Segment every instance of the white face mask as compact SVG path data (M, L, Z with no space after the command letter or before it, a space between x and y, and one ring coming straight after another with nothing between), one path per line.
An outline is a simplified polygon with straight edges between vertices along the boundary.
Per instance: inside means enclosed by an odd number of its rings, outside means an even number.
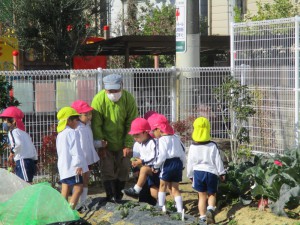
M119 101L120 97L121 99L122 94L121 90L120 92L114 93L107 93L107 97L112 101L115 102Z

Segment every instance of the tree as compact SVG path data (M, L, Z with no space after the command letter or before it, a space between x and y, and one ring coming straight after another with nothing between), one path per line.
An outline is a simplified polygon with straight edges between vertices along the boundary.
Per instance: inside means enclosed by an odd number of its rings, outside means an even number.
M90 27L93 17L93 0L51 0L47 1L35 0L2 0L0 3L0 22L3 22L5 27L14 29L16 37L18 38L21 50L25 51L26 49L33 48L38 52L37 57L43 59L54 61L66 62L71 66L71 59L79 50L83 41L93 31Z
M254 21L269 20L273 19L286 18L293 17L299 14L299 4L295 3L294 5L290 0L274 0L273 3L262 3L261 1L257 1L256 4L258 9L256 15L252 15L251 13L247 13L242 19L241 12L241 11L236 8L235 9L235 22L250 21Z
M248 149L244 148L245 144L249 144L249 130L246 125L248 122L248 118L254 115L256 112L252 106L254 102L254 97L253 93L249 90L248 86L240 84L241 83L230 75L223 84L219 87L214 90L216 100L218 102L224 124L225 124L228 135L230 139L231 149L231 156L233 163L237 163L239 159L239 155L240 153L244 154ZM226 103L226 107L224 109L224 103ZM229 117L226 116L228 113Z
M145 6L137 7L136 0L129 0L127 6L128 16L125 20L125 35L175 35L175 9L174 5L169 5L163 4L161 8L155 6L148 1L145 2ZM144 56L130 56L129 60L131 67L140 68L149 68L153 67L154 61L153 56L149 55ZM175 61L175 57L168 55L160 55L160 67L169 67L174 65ZM115 68L119 68L123 67L124 63L124 57L116 56L112 56L110 61L111 67ZM121 24L118 30L117 34L121 34L120 33ZM120 19L120 24L122 23L122 19Z

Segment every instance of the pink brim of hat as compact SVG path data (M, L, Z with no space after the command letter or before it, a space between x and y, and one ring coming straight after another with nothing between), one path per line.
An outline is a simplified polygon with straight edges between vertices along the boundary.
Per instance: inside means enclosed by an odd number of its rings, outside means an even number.
M93 108L89 106L87 106L78 110L75 110L79 113L85 113L89 112L93 110Z
M174 133L175 133L173 128L168 124L162 123L164 124L160 124L158 127L162 132L170 135L174 135Z
M76 100L76 101L72 103L71 107L77 111L77 113L79 113L80 114L89 112L93 110L94 109L85 102L81 100Z

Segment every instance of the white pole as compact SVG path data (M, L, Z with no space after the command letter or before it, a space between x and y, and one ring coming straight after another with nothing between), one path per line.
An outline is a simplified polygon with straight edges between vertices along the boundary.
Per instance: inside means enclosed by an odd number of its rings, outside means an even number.
M196 67L200 67L200 40L199 17L199 0L176 0L176 68ZM189 86L185 81L186 77L190 74L186 73L180 75L179 112L179 119L185 119L189 112L193 112L192 103L192 98L188 96L192 96L192 91Z
M176 68L185 67L200 67L200 40L199 17L199 0L176 0Z

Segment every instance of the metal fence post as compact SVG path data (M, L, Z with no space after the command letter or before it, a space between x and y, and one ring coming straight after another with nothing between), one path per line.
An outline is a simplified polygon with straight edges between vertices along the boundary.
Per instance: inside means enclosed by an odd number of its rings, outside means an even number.
M97 68L98 74L97 72L96 83L97 83L96 87L96 91L97 93L104 88L102 86L103 81L102 83L103 77L103 69L101 68Z
M298 141L299 135L299 130L298 126L299 120L299 49L299 25L300 17L296 15L295 20L295 73L294 71L295 79L295 112L294 110L295 116L295 143L297 148L299 145L299 139Z
M171 118L172 122L176 122L177 118L177 82L176 67L174 66L172 67L171 68L170 85L171 91L170 89L171 99Z

